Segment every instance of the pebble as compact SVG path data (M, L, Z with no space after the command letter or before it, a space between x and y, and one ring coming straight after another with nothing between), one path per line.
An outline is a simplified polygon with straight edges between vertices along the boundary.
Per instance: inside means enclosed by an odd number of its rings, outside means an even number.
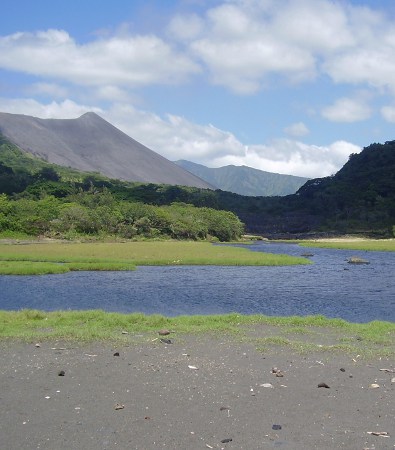
M166 329L161 329L163 330L159 330L158 333L158 334L162 336L169 335L171 332L170 331Z
M319 383L317 387L320 388L328 388L326 389L330 388L327 384L322 382L323 383Z

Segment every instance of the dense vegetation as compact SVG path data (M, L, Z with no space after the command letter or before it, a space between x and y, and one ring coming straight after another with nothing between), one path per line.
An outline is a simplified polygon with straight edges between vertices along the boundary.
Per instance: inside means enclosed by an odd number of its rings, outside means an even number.
M112 235L124 238L144 238L167 237L177 239L216 239L222 241L237 240L243 232L243 225L234 213L204 207L198 208L190 204L179 202L172 202L172 187L168 187L167 204L162 206L144 203L139 198L139 192L146 189L146 194L161 188L155 185L143 186L106 179L97 174L83 174L77 171L48 164L23 153L11 144L4 141L1 145L0 178L0 233L6 231L66 238L74 238L81 235L99 236Z
M83 233L91 235L112 234L129 238L166 236L179 239L204 239L212 237L224 241L235 239L243 232L243 221L247 232L279 237L289 237L310 232L360 233L384 237L392 236L395 222L395 141L371 145L358 154L352 155L344 167L334 176L308 181L296 194L283 197L247 197L223 191L176 186L135 183L109 179L96 173L84 173L68 168L52 165L24 153L0 136L0 193L4 194L0 201L0 233L6 230L70 237Z

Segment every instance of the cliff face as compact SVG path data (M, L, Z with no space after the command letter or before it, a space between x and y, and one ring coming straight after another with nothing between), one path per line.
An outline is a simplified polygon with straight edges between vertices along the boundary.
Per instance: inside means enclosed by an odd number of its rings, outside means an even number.
M76 119L41 119L29 116L4 113L0 113L0 133L22 150L55 164L71 167L82 171L99 172L111 178L161 184L192 186L203 188L213 188L210 184L173 163L130 137L94 113L87 113Z

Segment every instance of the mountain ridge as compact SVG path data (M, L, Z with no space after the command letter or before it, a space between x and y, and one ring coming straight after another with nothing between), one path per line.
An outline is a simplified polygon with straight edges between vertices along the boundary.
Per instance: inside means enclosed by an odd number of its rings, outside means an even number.
M209 168L200 164L185 160L179 160L174 162L180 166L219 189L237 194L249 196L281 196L293 194L309 180L309 178L280 174L264 171L246 166L239 166L229 165L217 168Z
M123 180L163 184L192 186L209 189L213 187L203 180L187 171L135 140L95 113L89 112L75 119L42 119L26 115L0 112L0 133L22 150L49 162L83 171L98 172L111 178Z

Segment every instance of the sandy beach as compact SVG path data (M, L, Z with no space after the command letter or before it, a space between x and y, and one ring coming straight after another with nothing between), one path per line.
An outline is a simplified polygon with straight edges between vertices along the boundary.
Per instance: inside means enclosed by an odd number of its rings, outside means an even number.
M144 450L163 449L269 449L274 448L294 450L317 449L395 449L395 372L395 361L382 358L368 360L340 352L318 352L298 355L290 349L274 346L259 352L254 343L242 342L229 336L212 337L199 335L181 336L171 334L162 339L170 339L170 343L162 342L160 337L137 337L134 344L115 346L109 343L42 342L20 343L11 340L0 343L1 366L0 371L0 448L5 450L18 449L133 449Z

